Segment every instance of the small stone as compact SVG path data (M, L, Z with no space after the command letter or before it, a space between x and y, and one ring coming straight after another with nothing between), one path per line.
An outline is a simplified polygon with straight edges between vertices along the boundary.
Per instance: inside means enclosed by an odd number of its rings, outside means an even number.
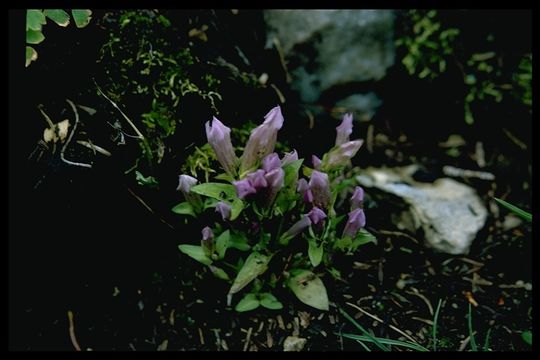
M307 339L294 336L289 336L285 339L283 347L284 352L285 351L299 351L303 350L304 347L307 342Z

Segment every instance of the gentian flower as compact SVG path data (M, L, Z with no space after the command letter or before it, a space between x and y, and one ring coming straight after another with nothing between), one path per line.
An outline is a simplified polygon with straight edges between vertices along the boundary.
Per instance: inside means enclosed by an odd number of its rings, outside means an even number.
M234 187L235 185L237 195L240 199L244 199L247 195L253 194L257 192L255 188L252 185L249 179L245 179L233 182Z
M272 153L263 158L262 163L262 167L264 171L269 172L274 169L281 167L281 162L277 153Z
M284 245L288 244L289 240L293 238L299 234L311 225L311 221L308 215L303 215L301 219L294 224L285 232L283 234L280 238L280 243Z
M335 145L338 146L350 141L349 137L352 132L353 128L353 124L352 121L353 119L352 114L348 113L344 115L342 122L336 129L337 134L336 135L336 140Z
M234 151L231 140L230 135L231 130L215 117L212 118L212 123L208 122L205 124L207 139L215 153L218 160L225 171L232 176L236 176L236 168L238 161L238 159Z
M323 162L322 169L326 170L334 168L341 166L347 165L352 157L354 157L362 145L364 140L355 140L344 143L337 147L335 147L323 158Z
M259 169L254 172L251 173L246 176L246 180L247 178L254 189L257 191L262 188L264 188L268 186L267 180L265 178L265 171L261 169Z
M311 175L309 183L309 189L311 190L313 197L313 205L322 209L327 209L330 203L331 199L331 195L329 181L327 174L316 170L314 170Z
M349 216L343 232L343 237L348 236L354 238L360 229L364 227L366 223L366 218L363 209L358 208L348 213Z
M214 244L214 235L210 227L206 226L202 231L202 235L201 246L202 247L205 254L209 257L211 257L215 249Z
M351 210L354 210L360 207L363 202L364 198L364 191L360 186L356 186L353 194L351 198L350 197L351 206Z
M308 217L309 217L312 223L312 224L316 225L323 222L326 217L327 217L324 211L317 207L313 207L309 213L308 212Z
M268 112L263 123L253 130L252 131L245 147L244 152L241 158L241 163L240 172L242 173L254 166L258 160L273 152L277 138L277 132L282 127L284 120L279 106L276 106Z
M297 160L298 160L298 155L296 150L291 151L293 152L287 153L285 154L282 160L281 165L284 166Z
M231 217L231 212L232 208L229 204L222 201L220 201L216 206L215 208L217 213L218 211L221 215L223 220L229 220Z

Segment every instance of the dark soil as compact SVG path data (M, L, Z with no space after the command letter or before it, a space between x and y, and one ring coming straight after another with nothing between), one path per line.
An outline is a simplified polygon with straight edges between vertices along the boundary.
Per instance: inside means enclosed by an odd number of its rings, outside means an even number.
M226 305L227 283L212 276L196 262L178 252L178 244L197 241L205 220L188 226L169 209L183 199L174 189L185 154L167 159L156 172L160 182L160 191L138 186L133 177L124 175L140 149L136 143L114 148L114 156L97 158L91 170L66 165L58 157L28 160L45 126L36 104L44 104L49 115L73 117L64 98L107 112L108 104L96 95L90 74L100 75L100 67L96 64L99 48L106 40L106 28L94 26L76 34L51 29L37 62L13 74L10 128L10 348L20 350L73 350L67 312L73 311L75 336L83 350L282 350L285 337L293 335L308 339L304 350L364 350L357 342L341 337L339 333L361 333L338 312L343 309L379 337L405 340L390 325L405 332L430 349L432 324L438 301L442 300L438 325L438 349L457 350L468 336L467 313L471 303L476 342L483 347L488 329L490 350L531 350L521 338L521 332L531 329L532 292L531 225L524 222L508 230L504 225L507 210L495 206L491 196L502 197L530 212L531 197L531 116L502 102L480 113L479 122L470 127L463 122L463 106L457 100L461 84L450 76L433 85L410 78L397 63L375 90L385 103L371 121L357 124L352 138L365 137L369 127L373 127L372 151L362 148L353 165L360 166L399 166L419 162L423 170L419 176L428 182L442 176L443 165L492 172L496 180L458 179L474 187L489 206L489 219L466 256L441 255L424 246L421 233L400 232L390 219L393 209L382 196L366 193L368 230L378 237L378 245L364 245L354 256L344 256L335 262L344 279L340 282L323 275L331 302L330 312L321 312L300 303L286 288L275 293L284 305L283 311L261 309L241 314ZM276 82L288 100L282 106L286 123L279 136L302 157L323 153L332 144L337 120L323 107L312 128L304 108L282 78ZM284 77L275 53L262 49L262 38L253 49L238 28L249 23L260 35L261 13L246 16L227 33L228 41L246 50L257 74L264 71ZM237 116L259 122L268 109L279 101L272 89L229 97L223 108L223 120ZM110 128L100 123L104 118L81 117L85 130L111 146ZM204 145L203 117L183 127L177 136L189 139L184 142ZM440 144L451 134L460 134L465 141L458 156L449 156ZM483 144L487 165L480 170L474 158L477 141ZM205 15L203 11L189 16L214 16L227 24L224 13ZM507 136L508 131L527 145L524 150ZM516 27L514 38L530 37L522 27ZM382 324L348 304L357 306L382 320ZM225 41L222 48L209 50L226 54L230 49ZM195 120L200 114L190 113L185 116ZM523 15L516 14L516 23L523 21ZM134 194L153 210L148 210ZM138 105L126 103L124 109Z

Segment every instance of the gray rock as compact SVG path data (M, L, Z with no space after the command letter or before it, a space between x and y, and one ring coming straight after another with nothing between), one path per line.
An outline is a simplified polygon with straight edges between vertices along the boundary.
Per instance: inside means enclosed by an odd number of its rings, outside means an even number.
M301 351L304 347L307 342L307 339L298 337L296 336L288 336L285 340L283 346L283 351Z
M471 244L479 230L484 226L487 216L487 209L473 188L449 178L441 178L432 183L420 183L413 180L411 176L416 171L417 167L413 165L408 167L389 169L381 169L369 168L362 171L362 175L357 176L358 183L367 188L376 188L399 197L408 205L415 229L422 228L425 235L425 241L427 245L439 251L451 254L467 254Z
M267 47L273 47L274 36L279 40L293 80L292 87L299 91L303 101L312 103L318 100L322 92L336 85L372 80L379 80L386 74L386 70L394 63L395 48L393 38L394 13L390 10L265 10L264 17L268 28L267 37Z

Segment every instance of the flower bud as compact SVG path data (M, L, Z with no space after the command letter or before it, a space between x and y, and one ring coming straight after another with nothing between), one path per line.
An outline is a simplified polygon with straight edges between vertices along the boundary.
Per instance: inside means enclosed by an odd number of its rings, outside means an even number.
M349 216L343 232L343 237L350 236L348 237L354 238L360 229L364 227L366 223L365 213L362 208L358 208L348 213Z
M316 170L314 170L311 175L309 183L309 187L312 193L313 197L313 205L322 209L327 209L330 203L331 199L331 195L329 181L327 174Z
M316 155L312 155L312 162L313 168L319 170L321 166L322 161Z
M309 213L308 212L308 217L309 217L312 223L312 224L316 225L320 223L322 223L327 216L326 216L325 212L317 207L313 207Z
M350 197L351 206L351 210L354 210L358 208L362 205L364 198L364 191L360 186L356 186L353 194L351 198Z
M353 119L352 114L348 113L344 115L342 122L336 129L337 134L336 135L336 140L335 145L338 146L350 141L349 137L352 132L353 128L353 124L352 121Z
M329 153L327 153L323 159L322 169L327 170L332 169L338 167L347 165L352 157L354 157L362 145L364 140L353 140L355 141L350 141L333 148Z
M281 162L277 153L272 153L263 158L262 163L262 168L263 168L265 172L269 172L273 170L274 169L281 167Z
M256 194L256 190L252 185L248 178L241 180L233 182L234 187L235 186L237 195L240 199L244 199L247 196L251 194Z
M225 171L232 176L236 176L236 167L238 160L233 148L230 136L231 130L215 117L212 118L212 123L208 122L205 124L207 139L215 153L218 160Z
M298 160L298 155L296 150L291 151L293 152L287 153L285 154L282 160L281 165L284 166L297 160Z
M211 257L215 249L214 244L214 235L210 227L206 226L202 231L202 235L201 246L202 247L205 254L209 257Z
M261 169L259 169L254 172L251 173L246 176L246 180L247 178L254 189L257 191L262 188L264 188L268 186L267 180L265 178L265 171Z
M219 212L221 215L223 220L229 220L231 217L231 212L232 208L231 205L228 204L222 201L220 201L216 206L216 212Z

